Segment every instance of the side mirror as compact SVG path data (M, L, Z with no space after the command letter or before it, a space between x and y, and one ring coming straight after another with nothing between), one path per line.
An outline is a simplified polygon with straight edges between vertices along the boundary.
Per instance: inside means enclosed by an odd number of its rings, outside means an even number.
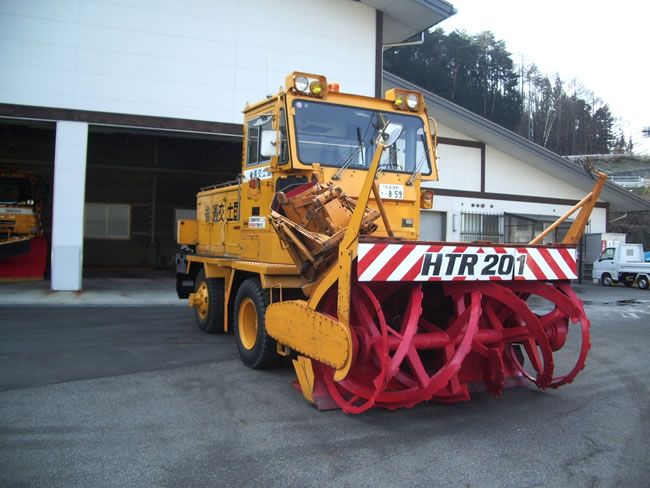
M380 133L377 139L377 144L380 144L386 147L388 147L394 144L400 136L403 130L403 126L395 123L389 122Z
M277 131L274 129L269 129L267 130L262 130L261 134L260 153L261 156L270 158L277 155Z

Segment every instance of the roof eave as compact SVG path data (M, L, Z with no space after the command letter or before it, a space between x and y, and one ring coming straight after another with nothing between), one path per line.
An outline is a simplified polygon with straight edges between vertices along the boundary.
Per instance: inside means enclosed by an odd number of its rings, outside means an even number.
M457 12L453 5L444 0L402 0L398 2L391 0L359 0L363 3L383 13L383 26L382 39L384 44L389 44L402 42L428 29L453 15Z

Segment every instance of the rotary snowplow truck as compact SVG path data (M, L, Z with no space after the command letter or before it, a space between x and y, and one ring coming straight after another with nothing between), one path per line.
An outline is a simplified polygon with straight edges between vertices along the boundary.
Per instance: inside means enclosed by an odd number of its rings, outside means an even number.
M428 116L421 93L392 89L381 99L342 93L322 76L296 72L287 77L284 91L245 108L242 173L236 181L202 188L197 196L196 219L178 222L177 289L180 298L188 298L200 329L207 332L233 331L242 362L252 368L268 368L281 356L291 356L297 375L296 387L319 408L340 408L349 413L359 413L373 406L394 409L432 400L447 402L468 400L471 391L484 390L497 397L505 387L531 382L542 389L569 384L583 368L589 347L589 323L581 303L569 285L576 276L576 245L607 176L601 174L592 192L549 229L579 211L563 243L539 244L544 236L529 244L505 244L486 242L418 242L421 208L432 208L432 191L421 186L423 181L436 179L436 122ZM564 346L570 327L581 341L563 373L556 371L554 353ZM548 306L533 312L526 302L531 298Z

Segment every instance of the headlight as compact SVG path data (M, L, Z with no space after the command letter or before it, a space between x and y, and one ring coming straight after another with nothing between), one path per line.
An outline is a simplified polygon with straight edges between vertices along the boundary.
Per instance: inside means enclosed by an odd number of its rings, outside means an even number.
M423 111L424 105L422 96L418 93L393 88L385 93L385 99L393 102L395 108L403 110L416 111Z
M308 79L303 76L299 76L295 78L294 85L297 91L306 92L309 86Z
M307 95L322 98L327 96L328 90L327 80L324 76L299 72L295 72L286 77L286 87L301 95Z
M407 105L410 109L414 109L417 107L418 103L418 96L413 93L411 93L407 95L406 100Z
M313 94L318 95L320 95L322 91L322 86L320 82L321 81L315 80L311 82L310 86L310 90Z

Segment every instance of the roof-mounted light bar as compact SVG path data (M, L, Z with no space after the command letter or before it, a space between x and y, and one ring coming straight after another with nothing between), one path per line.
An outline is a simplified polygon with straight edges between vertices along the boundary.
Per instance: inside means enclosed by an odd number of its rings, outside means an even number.
M328 86L326 77L319 75L298 72L294 72L286 78L286 87L294 92L294 93L322 98L326 96L328 92Z

